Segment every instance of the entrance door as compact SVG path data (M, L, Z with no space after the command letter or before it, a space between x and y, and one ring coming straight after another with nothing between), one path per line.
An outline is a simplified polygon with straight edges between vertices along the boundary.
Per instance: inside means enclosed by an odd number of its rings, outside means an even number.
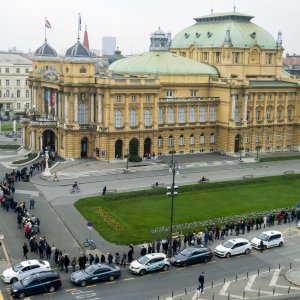
M83 139L82 137L81 144L81 158L83 158L87 157L88 149L88 140L85 136Z
M240 146L241 137L240 135L236 135L235 139L234 150L235 153L239 152Z
M56 151L55 150L55 133L51 130L46 130L43 132L42 139L43 143L42 148L43 146L43 151L45 151L46 146L48 150Z
M150 138L146 138L144 142L144 157L149 155L151 152L151 140Z
M135 138L134 138L130 141L129 146L129 155L132 156L138 156L139 152L139 141Z
M115 144L115 158L118 159L123 157L123 144L122 140L117 140Z

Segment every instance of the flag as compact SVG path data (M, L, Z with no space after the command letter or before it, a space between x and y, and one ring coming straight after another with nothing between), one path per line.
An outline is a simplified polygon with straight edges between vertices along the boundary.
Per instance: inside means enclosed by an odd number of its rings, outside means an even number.
M51 24L50 23L47 19L46 17L45 19L45 27L49 29L51 28Z
M80 32L81 30L81 16L79 12L78 17L78 26Z

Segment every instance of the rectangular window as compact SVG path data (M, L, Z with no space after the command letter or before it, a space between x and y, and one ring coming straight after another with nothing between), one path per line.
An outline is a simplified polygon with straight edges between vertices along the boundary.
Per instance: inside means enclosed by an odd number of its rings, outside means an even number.
M151 99L150 95L146 95L146 102L150 102L151 100Z
M287 135L287 139L290 140L292 139L292 133L288 133Z
M181 124L185 123L185 108L183 107L179 107L178 112L178 123Z
M115 100L116 98L116 102L121 102L121 100L122 100L120 95L116 95Z
M29 73L29 69L27 67L25 70L25 73Z
M173 147L173 137L171 136L169 136L168 141L168 145L169 147Z
M196 121L196 115L195 111L196 113L196 108L193 106L189 108L189 122L191 123L195 123Z
M9 73L9 68L5 68L5 73Z
M266 116L267 120L271 120L271 111L267 111Z
M247 116L246 117L248 122L250 119L250 111L247 111Z
M256 136L256 143L260 143L260 136Z
M0 78L0 87L2 84L2 82Z
M269 134L267 134L267 141L270 142L271 140L271 135Z
M200 122L206 122L206 107L200 107Z
M20 90L17 90L17 98L20 98Z
M81 72L79 73L86 73L86 68L82 67L81 67L79 71ZM27 71L27 73L28 73L28 72Z
M6 105L7 110L8 110L12 107L11 106L8 102Z
M267 53L266 56L266 64L272 64L273 62L273 54L271 53Z
M28 79L26 79L25 84L27 87L28 85Z
M20 86L20 80L16 80L16 85L19 86Z
M280 101L281 100L283 99L283 93L279 93L279 97L278 95Z
M160 136L158 139L158 146L159 148L163 147L163 140Z
M259 93L258 96L258 100L263 100L263 94Z
M270 92L268 95L268 100L272 100L272 94Z
M28 111L29 107L29 103L26 103L25 105L25 109L27 109Z
M194 145L195 143L195 139L194 135L191 135L190 138L190 145Z
M205 142L205 137L202 133L200 136L200 144L204 144Z
M21 108L21 104L19 103L17 103L17 110L20 110Z
M206 62L209 60L209 53L207 52L203 52L203 61Z
M184 145L184 136L181 135L179 138L179 145L182 146Z
M260 121L261 119L261 111L257 111L256 114L256 121Z
M233 59L235 64L239 64L240 62L240 53L238 52L234 52L233 55Z
M216 55L215 59L216 63L221 63L221 52L216 52L215 55Z
M6 96L7 98L10 97L10 91L8 90L6 90L5 98Z
M282 110L278 110L278 115L277 113L278 120L282 120Z
M278 132L277 137L277 141L281 141L281 137L282 137L280 132L279 134Z
M168 108L167 112L167 116L168 124L174 124L175 122L174 113L174 109L172 108Z
M209 113L210 115L210 122L216 122L216 108L214 107L210 107Z
M158 123L160 125L164 124L164 110L161 108L159 108Z
M288 111L288 121L291 121L292 119L292 111L290 108Z
M191 97L196 97L197 95L197 91L196 90L192 90L191 93Z
M16 68L16 73L20 73L20 68Z
M249 143L249 136L246 136L245 142L248 143Z
M166 92L166 98L173 98L173 90L169 90L167 91Z
M6 82L6 86L9 86L10 84L10 80L7 79Z
M26 90L26 98L29 98L30 94L29 96L29 90Z
M136 95L132 95L132 96L131 99L132 97L132 102L136 102Z

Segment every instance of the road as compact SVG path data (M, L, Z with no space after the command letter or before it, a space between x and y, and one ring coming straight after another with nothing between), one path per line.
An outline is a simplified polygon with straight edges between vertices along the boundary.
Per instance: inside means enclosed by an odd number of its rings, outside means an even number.
M240 298L245 289L248 297L253 296L257 293L259 283L265 283L261 288L262 294L272 293L274 287L268 286L270 282L274 284L273 276L277 276L281 286L276 293L282 294L287 292L289 284L282 275L290 266L299 268L299 241L298 232L292 224L290 237L286 231L286 243L284 247L270 250L262 254L255 252L248 256L240 256L228 259L214 258L212 262L205 265L197 265L185 268L171 268L169 272L150 274L144 277L133 276L128 273L127 268L123 271L121 279L112 283L103 283L83 288L76 288L69 282L69 275L62 273L63 288L52 295L47 295L48 299L88 299L92 300L101 299L122 299L126 300L147 299L167 299L173 295L175 299L196 299L195 290L200 269L205 271L206 293L198 299L212 299L212 295L217 299L227 299L228 291L235 292ZM90 195L99 194L105 184L110 189L115 188L119 191L136 190L148 187L156 181L167 184L172 179L166 168L156 170L138 170L134 173L122 174L113 174L84 177L79 180L82 191L81 195L72 196L68 194L69 186L72 180L48 184L17 183L16 200L28 202L30 193L38 195L35 213L41 220L41 235L45 235L50 243L67 252L71 256L78 256L82 250L80 244L86 234L85 221L73 207L73 203L83 195ZM284 161L273 163L255 164L219 165L207 167L182 167L179 174L176 178L176 183L181 184L195 182L204 175L214 181L236 179L251 174L259 176L282 174L286 171L300 172L300 166L299 161ZM22 245L25 241L23 231L17 229L15 216L12 212L8 213L0 210L0 231L5 234L5 243L12 262L20 261ZM124 248L106 243L102 248L105 253L109 247L114 254L115 250ZM0 287L3 292L4 299L9 299L4 284L0 283ZM4 174L6 170L0 163L0 173ZM274 271L281 265L280 275ZM42 299L44 295L31 297L35 299ZM292 287L291 293L300 292ZM261 275L253 277L260 269ZM213 281L214 288L209 287ZM288 230L287 225L283 229ZM253 236L257 232L251 232ZM245 279L247 272L249 277ZM216 246L216 241L212 247Z

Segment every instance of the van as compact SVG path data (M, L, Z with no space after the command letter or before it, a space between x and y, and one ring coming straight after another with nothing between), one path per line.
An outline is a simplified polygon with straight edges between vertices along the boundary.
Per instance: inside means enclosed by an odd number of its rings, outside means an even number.
M266 231L261 233L253 239L252 239L251 243L254 249L260 249L260 245L262 239L263 242L264 248L265 249L278 246L280 247L283 246L284 240L281 232L277 231Z

